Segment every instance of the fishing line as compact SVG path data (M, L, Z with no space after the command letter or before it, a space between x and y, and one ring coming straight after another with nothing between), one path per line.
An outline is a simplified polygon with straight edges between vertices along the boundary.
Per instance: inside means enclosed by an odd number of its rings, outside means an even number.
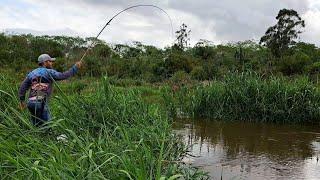
M116 17L122 13L130 9L140 7L151 7L156 8L165 13L169 19L170 20L171 30L172 38L173 36L173 27L171 18L167 12L161 8L155 5L133 5L135 6L131 6L124 9L113 16L104 26L100 31L95 38L96 39L97 39L107 26L111 24L109 23ZM91 48L92 48L95 41L92 41L88 48L87 48L85 52L81 58L80 61L83 61L83 59Z

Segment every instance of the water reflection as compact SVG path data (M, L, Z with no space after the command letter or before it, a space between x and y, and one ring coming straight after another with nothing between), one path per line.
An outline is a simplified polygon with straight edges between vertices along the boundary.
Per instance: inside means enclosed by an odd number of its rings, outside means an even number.
M320 126L301 126L265 124L226 122L211 121L201 120L177 119L174 124L175 133L181 134L189 149L192 156L186 158L185 161L209 171L212 179L221 179L221 174L223 179L313 179L320 179L320 161L318 160L320 153Z

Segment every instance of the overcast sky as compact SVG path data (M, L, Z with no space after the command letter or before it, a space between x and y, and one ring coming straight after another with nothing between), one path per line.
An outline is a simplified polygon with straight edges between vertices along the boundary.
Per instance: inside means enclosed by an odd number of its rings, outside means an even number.
M320 47L320 0L243 0L239 1L231 0L143 0L136 1L122 0L12 0L0 0L0 31L32 32L34 34L65 35L82 36L80 37L96 36L99 31L110 18L119 11L129 6L139 4L152 4L160 7L166 11L171 17L174 31L178 29L183 22L191 29L191 43L192 45L201 39L205 39L211 41L216 44L246 40L254 40L258 41L268 28L276 23L276 16L280 9L285 8L295 9L306 22L306 28L301 36L301 40L306 42L313 43ZM136 41L161 47L172 44L174 40L169 19L166 15L158 9L147 7L140 7L128 11L122 14L112 21L111 26L108 26L102 34L100 38L110 43L128 43Z

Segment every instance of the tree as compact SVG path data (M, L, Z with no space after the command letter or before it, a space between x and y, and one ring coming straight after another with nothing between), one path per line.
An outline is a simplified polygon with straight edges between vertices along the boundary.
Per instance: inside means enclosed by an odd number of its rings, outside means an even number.
M184 24L181 25L179 30L175 32L176 34L176 36L177 40L176 38L177 44L176 42L174 46L178 47L181 50L183 50L189 45L190 37L191 30L188 29L186 24L182 23Z
M320 54L320 50L316 45L303 42L299 42L297 43L291 48L290 49L290 53L292 54L296 52L302 52L309 56L313 62L318 61L319 61Z
M275 57L282 57L284 53L288 50L291 45L295 44L295 39L297 39L299 34L302 33L301 29L305 27L305 22L304 22L296 11L291 9L283 9L281 10L280 10L276 18L278 20L277 24L273 26L268 28L265 34L260 40L260 44L264 45L270 49L272 53Z
M216 54L216 50L215 52L213 43L207 40L201 39L200 41L196 43L193 49L193 52L194 56L201 58L203 60L207 60L212 59Z
M309 56L302 52L295 52L294 54L290 56L286 56L282 59L280 61L278 65L280 71L286 75L300 74L305 73L303 72L307 70L307 66L311 64L312 62Z

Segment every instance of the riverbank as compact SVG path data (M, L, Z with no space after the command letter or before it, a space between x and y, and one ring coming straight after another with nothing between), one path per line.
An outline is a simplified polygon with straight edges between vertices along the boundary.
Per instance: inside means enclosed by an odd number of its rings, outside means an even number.
M74 178L110 178L155 179L163 177L174 178L182 176L196 178L205 177L203 173L191 167L186 166L180 161L185 157L186 147L178 136L172 135L172 118L179 116L188 117L202 117L225 121L247 121L289 124L319 123L319 109L320 91L316 84L307 78L301 77L292 79L280 77L272 77L266 78L250 72L249 73L229 74L223 79L214 81L189 83L177 81L175 83L149 84L137 80L109 78L105 77L101 79L91 78L73 79L56 83L54 95L50 104L54 120L48 125L51 129L49 135L46 128L36 129L30 125L28 112L17 110L18 101L16 95L19 83L13 76L1 75L0 111L1 145L0 159L2 164L0 170L1 178L55 178L59 177Z
M203 177L204 173L178 162L184 157L186 147L171 131L171 121L157 106L144 103L134 90L123 93L111 86L107 78L97 81L97 86L92 86L94 93L72 91L67 95L63 90L67 84L62 82L63 86L56 85L56 92L50 103L53 120L48 126L40 129L34 128L29 121L28 112L17 110L18 101L16 97L17 86L12 84L11 78L2 76L0 98L1 105L0 116L0 150L0 179L22 178L41 179L88 179L106 178L117 179L153 179L168 178L175 179L179 177L192 178L198 178ZM71 91L72 86L68 86Z
M195 86L191 88L183 88L175 95L178 99L177 104L184 113L192 117L199 117L224 120L243 121L268 122L277 123L306 123L319 124L320 120L320 90L315 83L303 76L297 78L291 79L283 77L271 77L265 78L256 74L251 72L246 73L228 74L223 80L210 82L207 86Z

